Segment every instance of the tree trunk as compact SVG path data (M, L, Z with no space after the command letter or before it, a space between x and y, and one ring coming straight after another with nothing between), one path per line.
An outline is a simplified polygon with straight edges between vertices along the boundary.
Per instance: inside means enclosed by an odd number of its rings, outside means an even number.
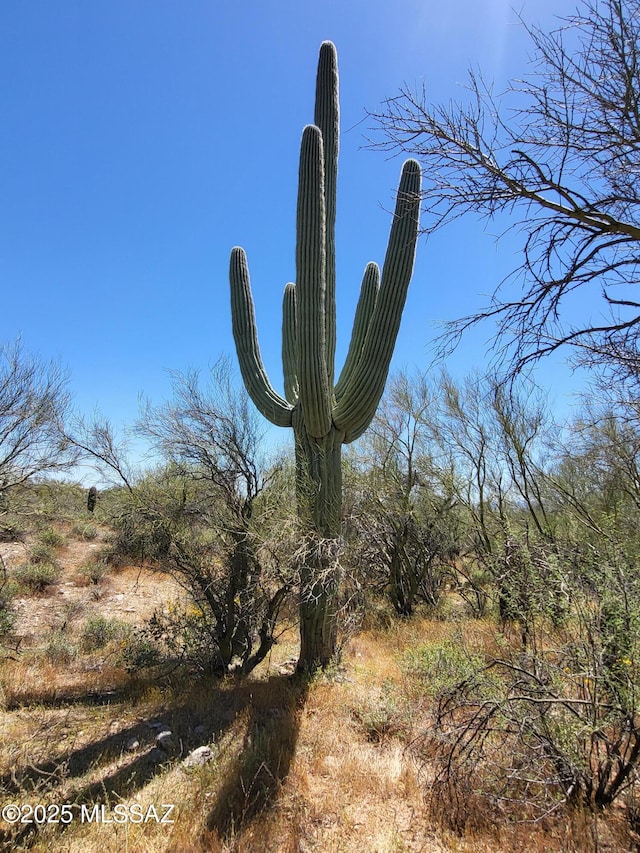
M345 433L332 425L328 434L318 439L309 435L303 422L300 410L295 410L293 422L295 432L297 501L299 518L306 533L301 561L300 624L301 645L298 669L310 672L320 667L325 668L335 656L337 644L337 619L340 572L342 487L341 451Z

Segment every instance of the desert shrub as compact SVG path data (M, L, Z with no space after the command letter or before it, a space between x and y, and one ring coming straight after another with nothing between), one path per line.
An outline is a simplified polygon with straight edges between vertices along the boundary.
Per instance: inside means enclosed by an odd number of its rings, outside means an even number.
M432 696L438 696L470 678L482 670L485 662L484 656L466 648L461 635L450 637L442 641L424 645L410 649L405 653L403 662L405 671L418 683L420 691Z
M128 563L161 562L167 555L171 546L173 529L176 523L180 524L180 517L183 510L181 484L177 478L151 472L140 481L135 492L126 492L113 499L112 513L109 519L111 531L106 540L104 558L111 564L117 567Z
M58 481L48 481L46 485L51 512L52 517L58 520L67 521L73 521L83 512L86 505L86 489L78 484Z
M130 561L145 562L175 578L188 593L204 616L190 624L181 620L176 629L166 627L166 642L182 649L199 649L219 661L219 675L236 669L239 661L244 672L249 672L270 652L278 615L295 580L290 548L286 548L287 530L281 519L291 520L293 477L280 477L281 465L269 469L260 451L262 425L250 408L247 398L234 390L228 363L222 361L212 369L210 380L203 390L197 373L173 374L174 400L158 407L146 403L135 431L146 438L161 460L157 468L138 475L131 472L108 424L98 419L80 426L85 435L83 445L122 479L123 488L104 491L101 513L113 531L105 558L116 567Z
M41 563L55 563L55 552L53 547L49 544L39 542L35 542L29 550L29 563L34 565Z
M200 602L188 612L174 609L170 615L158 614L143 628L125 655L125 667L132 670L149 664L140 663L148 654L155 664L156 649L162 649L162 656L181 661L193 672L224 674L234 655L233 642L244 651L251 652L250 645L242 643L242 635L251 623L244 615L250 617L255 607L249 593L244 591L242 606L237 594L229 597L222 559L223 549L220 542L206 526L199 527L197 516L180 519L181 508L173 503L173 496L155 495L153 504L142 507L136 502L114 522L114 535L109 539L103 558L107 565L118 566L132 560L151 560L179 579ZM225 644L226 663L222 662L221 648ZM225 632L232 642L226 643Z
M62 664L70 664L77 655L77 648L74 644L70 642L69 636L61 630L53 632L50 636L43 654L53 663Z
M162 524L155 523L153 519L145 518L145 513L133 514L114 519L112 533L107 537L106 558L113 566L118 567L131 562L141 563L146 560L154 562L162 559L168 552L171 542L171 538Z
M48 526L39 531L37 535L37 544L55 548L64 544L64 537L56 530L52 527Z
M98 558L88 561L79 568L78 573L91 584L96 585L100 583L110 571L111 567L105 559Z
M136 628L128 632L121 640L119 658L127 672L132 673L155 666L161 663L163 659L163 653L158 643L150 637L148 632L143 628Z
M0 542L20 542L24 540L25 533L24 526L18 518L6 514L0 517Z
M498 638L494 655L460 673L461 677L436 695L435 725L427 741L437 769L430 799L441 818L445 816L457 830L465 824L470 795L483 804L480 812L498 812L511 820L535 820L564 807L580 806L596 813L625 794L632 794L640 755L640 723L637 700L640 693L640 615L637 574L632 566L627 574L622 565L612 566L602 562L591 586L576 583L571 590L572 613L556 627L548 613L529 612L526 645L519 636ZM443 657L424 661L425 674L431 666L436 678L444 660L445 682L453 675L461 654L452 648Z
M392 737L404 738L408 736L410 729L411 714L406 699L398 694L391 684L383 684L381 691L377 694L373 691L369 691L362 701L351 712L352 716L362 730L369 741L375 743L380 743Z
M84 611L86 607L85 603L80 598L71 598L64 601L57 610L61 624L61 630L68 629L70 623L77 619Z
M61 572L59 564L54 560L50 560L38 559L36 562L30 561L24 564L17 569L15 576L20 586L32 593L44 591L47 587L57 582L60 576Z
M72 535L84 541L92 541L96 539L98 535L98 531L95 525L89 523L75 522L72 526L71 531Z
M15 625L16 615L13 602L14 592L12 588L8 584L4 584L0 589L0 640L11 633Z
M356 511L348 526L348 537L351 563L364 568L364 583L371 588L388 595L397 616L410 617L419 603L425 604L431 609L437 609L450 578L451 570L450 562L458 549L456 519L448 501L434 498L428 500L415 484L401 487L407 476L401 467L395 474L396 480L391 480L387 465L380 470L373 467L362 479L361 494Z
M127 630L126 624L119 620L115 619L110 619L100 616L96 616L87 619L82 632L82 644L84 649L88 651L94 651L102 648L113 640L126 636Z
M452 572L452 589L464 604L463 612L474 618L480 619L485 616L490 599L489 591L493 584L493 576L484 564L476 559L459 560L455 572Z
M150 639L161 639L168 655L183 661L194 671L222 675L241 666L247 673L264 658L273 644L276 618L293 582L290 551L286 553L287 532L283 525L276 529L273 519L276 509L283 515L280 487L275 491L259 488L252 480L248 487L256 492L256 497L244 495L233 477L229 477L229 495L215 482L208 482L198 469L183 471L171 465L149 475L122 505L114 523L115 532L105 559L117 563L133 556L151 560L163 571L173 576L189 593L194 604L192 613L173 613L168 623L162 615L149 627L156 632Z
M219 675L225 672L227 663L220 652L220 639L217 635L217 624L208 611L193 603L185 605L173 604L164 612L155 612L151 618L141 631L140 636L146 638L150 646L163 649L165 657L181 662L189 670L198 675Z
M388 596L365 593L366 597L362 605L362 617L361 628L364 630L385 631L390 629L394 625L396 618L395 612Z

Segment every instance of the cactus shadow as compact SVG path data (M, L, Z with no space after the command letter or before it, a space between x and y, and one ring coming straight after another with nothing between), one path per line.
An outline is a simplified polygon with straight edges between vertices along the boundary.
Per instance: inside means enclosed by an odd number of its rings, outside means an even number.
M240 716L246 715L248 722L239 764L227 780L206 825L223 835L271 802L280 782L287 775L297 738L298 711L306 695L306 684L286 676L275 676L263 681L214 682L206 687L206 701L202 701L202 686L197 702L189 701L166 706L159 716L163 724L174 733L174 746L168 753L161 753L155 744L154 720L143 720L51 758L16 766L0 777L0 801L9 798L16 801L24 794L45 794L65 788L66 796L60 799L77 810L84 804L110 804L130 797L143 788L155 777L164 773L197 747L218 741ZM37 842L39 826L31 824L18 834L16 827L0 830L0 851L15 849L17 844L27 847ZM75 706L82 703L82 696L69 695L69 703ZM95 695L86 694L86 705L95 704ZM128 746L133 741L138 742L134 752L129 753ZM63 705L64 697L57 696L55 706ZM91 773L91 782L82 778ZM60 832L66 828L64 824L58 824Z
M207 817L206 830L224 843L239 833L247 830L253 820L273 806L288 775L296 749L302 712L308 694L309 678L303 675L276 676L252 686L252 694L247 707L247 723L241 751L219 791L215 802Z

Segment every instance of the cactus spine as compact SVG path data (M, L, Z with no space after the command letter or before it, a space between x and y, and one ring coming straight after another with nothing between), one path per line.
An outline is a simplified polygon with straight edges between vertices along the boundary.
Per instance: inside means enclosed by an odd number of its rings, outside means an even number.
M334 364L336 341L335 275L335 228L339 119L337 54L332 42L324 42L320 49L316 88L315 123L304 128L301 144L297 209L296 284L288 283L284 290L282 348L285 397L281 397L272 387L261 360L246 254L239 246L231 252L230 274L233 332L243 380L251 398L261 413L276 426L292 426L295 437L298 514L308 534L308 546L301 577L301 648L299 666L305 670L327 665L335 651L337 568L334 545L340 536L342 488L341 483L341 446L358 438L370 424L383 391L413 268L418 227L421 171L416 160L408 160L403 166L391 231L382 273L374 262L365 268L348 354L342 371L334 386Z

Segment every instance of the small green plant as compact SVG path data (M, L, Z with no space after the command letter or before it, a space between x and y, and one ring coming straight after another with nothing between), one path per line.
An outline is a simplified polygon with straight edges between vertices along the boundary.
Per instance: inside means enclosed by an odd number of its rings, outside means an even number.
M28 562L33 565L41 563L55 563L55 552L53 547L49 544L41 542L35 542L29 550L29 558Z
M134 629L126 634L122 639L120 645L120 660L127 672L132 673L157 665L162 661L163 655L157 642L153 641L143 629Z
M421 691L433 696L438 696L481 670L484 664L484 658L476 652L466 649L461 639L448 638L444 641L412 648L404 654L404 667L408 674L417 680Z
M52 548L58 547L64 544L64 537L52 527L49 526L42 529L37 535L37 543Z
M0 640L11 633L14 627L16 619L16 615L13 603L13 590L8 584L4 584L0 589Z
M93 559L81 566L78 573L90 583L88 584L98 585L105 577L111 569L111 567L107 561L103 559Z
M65 630L69 628L71 622L77 619L84 611L86 606L81 599L72 599L64 601L64 602L59 609L59 614L62 624L61 630Z
M10 518L5 515L0 523L0 542L20 542L24 540L25 532L19 519Z
M220 639L217 633L217 623L211 614L193 602L184 607L177 603L173 603L166 612L155 612L142 631L152 643L156 643L164 648L168 657L182 661L189 670L199 675L220 675L225 673L226 669L220 650Z
M71 531L72 535L84 541L92 541L96 539L98 535L98 531L95 525L89 523L85 524L80 522L77 522L72 525Z
M156 562L165 558L171 544L171 534L164 519L155 512L142 507L133 501L117 516L112 519L112 531L107 540L105 548L105 557L112 566L119 567L132 562L141 563L147 560ZM151 503L156 500L156 496L152 496Z
M16 573L16 579L21 587L32 593L44 591L49 586L57 582L61 572L59 564L54 560L45 561L40 559L35 562L31 560L19 567Z
M69 664L77 656L77 649L75 645L70 642L69 637L63 630L56 630L50 637L44 652L46 658L53 663L62 664Z
M103 648L112 640L126 636L127 628L126 624L116 619L107 619L101 616L87 618L82 634L82 642L83 648L87 651L93 651Z
M401 697L388 687L384 686L380 696L369 695L365 701L352 711L352 715L364 732L368 741L375 743L380 743L389 738L406 736L409 729L409 719L406 707L403 702Z

